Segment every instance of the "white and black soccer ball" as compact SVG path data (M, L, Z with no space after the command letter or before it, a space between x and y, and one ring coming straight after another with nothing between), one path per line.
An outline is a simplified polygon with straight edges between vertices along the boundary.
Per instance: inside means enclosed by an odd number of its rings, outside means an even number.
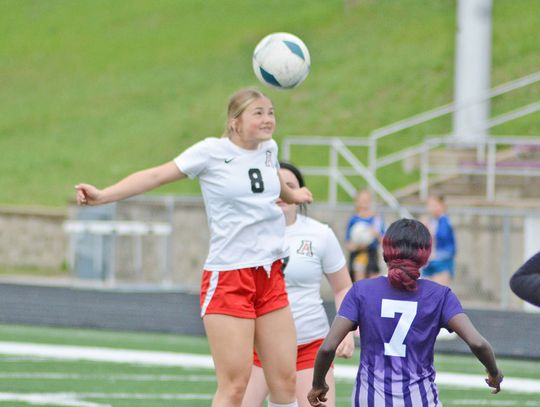
M264 84L281 89L290 89L296 87L306 79L310 69L310 55L306 46L302 40L293 34L281 32L269 34L258 43L253 54L253 69L258 79Z
M350 231L350 240L355 244L365 246L369 245L373 242L375 238L372 231L371 227L365 222L360 221L360 222L355 223L352 227Z

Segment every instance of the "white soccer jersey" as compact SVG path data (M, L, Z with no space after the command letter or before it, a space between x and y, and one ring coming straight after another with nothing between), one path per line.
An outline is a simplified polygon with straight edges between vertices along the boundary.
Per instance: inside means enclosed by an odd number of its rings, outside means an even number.
M249 267L269 265L276 260L288 256L288 247L284 238L285 232L285 222L283 214L276 202L280 194L280 184L277 172L279 167L277 143L273 140L261 142L256 150L246 150L232 143L227 137L221 138L208 138L193 145L173 160L180 170L191 178L199 178L207 215L210 233L209 253L204 266L205 270L214 271L223 271Z
M290 256L285 271L285 277L289 300L296 326L297 344L305 344L326 336L329 330L329 325L320 293L321 281L324 273L329 274L339 271L346 263L342 250L334 233L330 227L306 216L298 215L296 222L286 228L286 234L290 249Z

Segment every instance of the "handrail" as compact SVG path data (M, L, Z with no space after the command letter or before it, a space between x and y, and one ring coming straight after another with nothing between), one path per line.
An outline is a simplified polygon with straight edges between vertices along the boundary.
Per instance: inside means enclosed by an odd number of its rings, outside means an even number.
M331 146L334 140L340 140L348 145L363 147L369 147L370 143L366 138L350 137L339 137L335 136L331 137L319 136L288 136L283 140L283 144L281 148L283 160L288 161L290 160L291 153L290 148L291 144L299 143L303 145L324 145Z
M461 104L450 103L413 116L407 119L373 130L366 139L312 136L308 137L295 136L284 139L282 151L285 159L289 161L291 152L290 148L292 144L315 145L324 145L329 146L333 149L330 153L330 169L324 174L329 176L330 184L329 192L330 202L335 203L337 195L337 185L341 185L350 196L352 187L344 175L350 175L349 169L339 169L338 164L338 153L347 160L357 174L363 176L370 186L374 190L393 208L400 208L399 204L395 198L378 180L376 174L378 169L391 164L419 154L421 158L420 185L421 197L425 198L428 186L429 162L427 156L431 150L442 143L457 143L461 146L469 145L477 147L477 157L478 161L484 161L486 148L488 153L487 161L489 165L494 158L494 146L489 137L484 140L469 143L465 141L453 139L449 136L442 138L424 140L422 144L414 145L382 157L377 157L377 145L379 139L420 124L514 90L527 86L540 81L540 71L532 74L504 83L493 88L482 98L475 101ZM538 101L492 118L486 122L485 127L491 128L535 112L540 111L540 101ZM368 146L368 167L364 166L345 145ZM487 194L488 200L494 200L494 185L495 171L494 167L487 175Z
M491 128L496 126L507 122L527 115L535 112L540 111L540 102L536 102L525 106L521 108L505 113L488 120L486 127Z
M461 104L450 103L413 116L407 119L401 120L392 124L373 130L368 138L377 140L397 132L448 114L471 106L475 104L523 87L527 86L536 82L540 81L540 71L534 73L515 80L504 83L495 87L483 97L474 101Z
M464 168L460 166L429 166L429 151L443 144L453 144L462 145L459 141L446 137L448 138L433 138L426 140L425 149L422 153L421 160L420 196L422 200L428 197L428 180L429 174L447 174L452 173L458 175L482 175L486 177L486 195L487 201L493 202L495 199L495 181L497 175L522 176L522 177L533 176L540 176L540 170L536 169L523 168L519 169L497 168L497 145L536 145L540 146L540 140L523 137L488 137L485 141L487 149L487 156L483 167L475 168Z
M335 137L324 138L318 137L301 137L295 136L283 140L282 153L285 160L290 160L290 148L292 144L311 145L327 146L331 148L330 155L330 168L318 167L302 167L302 172L307 175L321 175L328 176L330 181L329 196L329 202L335 205L337 200L337 193L336 186L339 185L346 191L349 196L354 197L357 190L344 175L359 175L363 177L374 191L381 197L388 206L396 211L402 217L412 217L408 210L402 207L397 200L380 182L372 173L347 147L348 145L369 147L369 141L365 139L349 138L342 139ZM338 163L338 154L353 168L339 168Z
M405 158L411 157L420 153L423 151L425 142L414 146L409 147L398 152L390 154L384 157L377 160L375 168L380 168L385 166L402 160Z
M503 94L532 84L540 81L540 71L499 85L490 90L484 97L474 101L461 104L450 103L380 128L371 132L369 136L370 144L368 154L369 169L376 176L377 170L382 167L411 156L411 152L407 149L391 154L381 158L377 158L378 140L385 137L445 115L471 106L475 104ZM536 102L489 119L483 128L488 129L535 112L540 110L540 102ZM478 149L478 158L483 160L484 149L482 146L483 142L477 142L473 143ZM462 146L467 142L461 141Z
M364 166L345 146L340 140L336 140L334 146L356 171L363 176L368 183L383 199L389 206L399 212L400 216L412 218L412 216L405 208L401 207L397 200L380 182L367 167Z

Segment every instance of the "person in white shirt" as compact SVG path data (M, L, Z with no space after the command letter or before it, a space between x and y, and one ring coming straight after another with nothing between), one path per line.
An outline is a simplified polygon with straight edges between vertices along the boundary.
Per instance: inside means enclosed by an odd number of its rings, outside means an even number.
M98 205L120 200L151 190L163 184L182 179L198 177L204 199L210 232L209 252L204 267L201 289L201 313L215 366L217 378L217 390L212 403L212 407L233 407L241 404L251 371L254 343L264 364L270 391L270 406L297 407L295 392L295 363L296 349L294 324L286 293L281 260L289 255L285 238L285 220L276 202L279 198L286 202L302 204L311 202L312 196L308 188L292 189L285 184L278 173L278 148L272 137L275 127L274 109L271 100L256 89L244 89L235 93L229 101L227 127L223 138L208 138L193 145L173 160L162 165L133 173L117 183L102 190L92 185L83 183L76 185L76 198L79 205Z
M298 348L296 366L297 373L296 396L300 407L310 406L306 396L312 385L314 364L317 352L329 330L329 325L320 293L322 277L326 277L334 294L336 309L340 306L342 300L352 285L345 258L335 234L330 227L306 216L305 205L288 204L281 199L277 202L283 211L287 225L286 235L290 250L289 259L284 271L288 295L295 322ZM268 387L264 372L265 360L261 361L255 351L253 368L242 407L260 407L268 393ZM281 177L290 188L298 190L304 187L304 180L300 171L291 164L281 162L279 171ZM352 356L354 349L354 340L351 332L341 344L337 351L338 356L347 358ZM335 389L333 369L329 369L326 379L330 387L328 395L328 406L335 407Z

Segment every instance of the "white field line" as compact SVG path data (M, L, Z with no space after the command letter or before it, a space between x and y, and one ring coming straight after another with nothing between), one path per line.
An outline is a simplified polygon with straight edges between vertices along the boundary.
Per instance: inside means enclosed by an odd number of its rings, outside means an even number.
M112 407L108 404L101 404L79 400L78 395L58 393L31 393L27 394L15 393L0 393L0 403L5 402L24 402L33 405L40 405L38 406L49 405L71 407Z
M168 381L175 382L216 382L216 375L164 375L142 374L113 374L109 375L103 374L85 374L69 373L43 372L36 373L18 372L12 372L8 373L0 373L0 379L38 380L88 380L111 381L115 382L119 381L150 382L164 382Z
M73 395L80 398L99 399L119 399L154 400L212 400L214 394L194 393L160 393L156 394L144 393L73 393Z
M522 400L518 401L514 400L497 400L475 399L460 399L451 401L445 403L445 405L466 406L464 407L475 406L485 406L508 407L540 407L540 402L538 401L528 400L524 401Z
M0 393L0 403L11 401L24 402L33 405L49 405L69 407L111 407L111 404L105 404L83 401L80 399L99 399L150 400L212 400L213 394L145 394L123 393Z
M168 366L180 366L191 368L214 369L214 365L210 356L179 353L134 350L88 347L57 345L48 345L29 343L5 342L0 342L0 354L23 356L44 357L52 359L71 360L79 360L134 364Z
M0 342L0 354L24 356L44 357L53 359L94 361L161 366L175 366L205 369L215 369L210 356L178 353L102 348L58 345L47 345L30 343ZM487 389L483 376L478 375L438 372L436 378L437 385L474 389ZM521 378L505 378L502 384L503 391L540 394L540 380ZM335 364L335 374L336 380L345 380L352 381L356 376L357 370L356 366L345 366Z
M25 402L31 405L52 405L68 407L112 407L108 404L103 404L81 401L80 398L128 400L211 400L213 395L209 394L144 394L122 393L30 393L26 394L14 393L0 393L0 403L7 401L12 401ZM506 400L464 399L449 401L446 404L465 407L476 406L515 407L540 407L540 402L531 400L524 401ZM349 401L351 397L338 397L337 401Z

